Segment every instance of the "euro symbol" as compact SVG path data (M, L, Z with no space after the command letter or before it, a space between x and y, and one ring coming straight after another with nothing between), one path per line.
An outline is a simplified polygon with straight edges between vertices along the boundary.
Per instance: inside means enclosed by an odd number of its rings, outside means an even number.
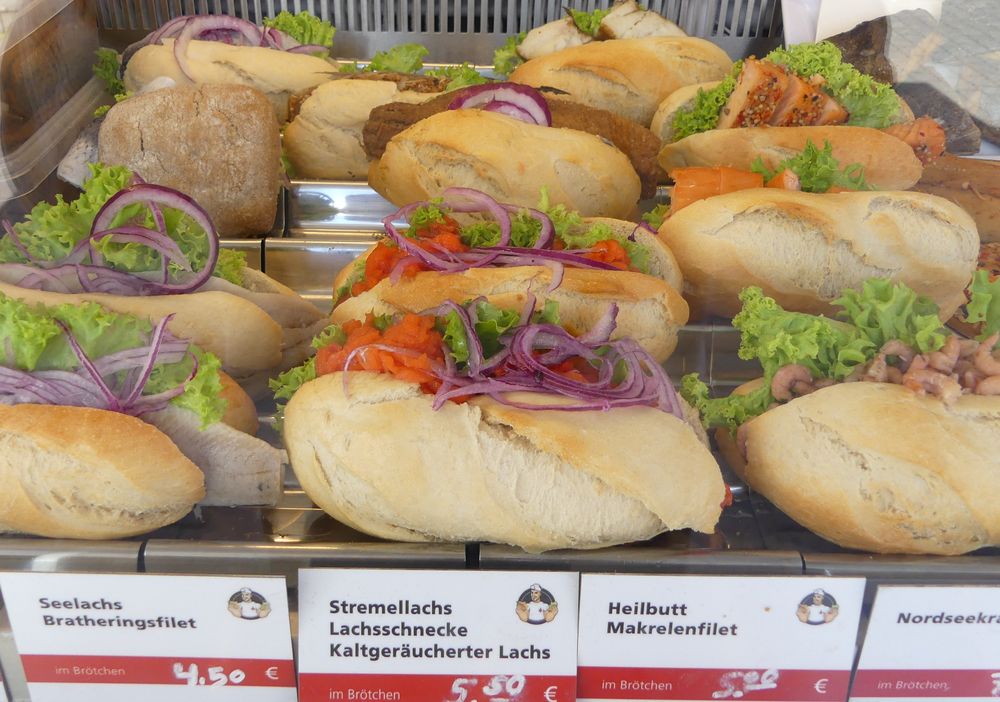
M556 698L558 691L558 686L550 686L545 690L543 694L544 698L547 702L556 702Z
M278 679L278 669L276 666L272 666L265 671L265 674L269 679L276 680Z
M819 680L815 683L814 688L818 693L823 694L827 694L827 687L829 680L826 678L824 678Z

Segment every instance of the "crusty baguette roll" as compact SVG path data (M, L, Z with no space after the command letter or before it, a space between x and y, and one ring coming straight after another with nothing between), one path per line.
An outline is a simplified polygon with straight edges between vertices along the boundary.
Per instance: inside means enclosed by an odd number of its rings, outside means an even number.
M635 38L593 42L572 47L525 62L512 72L509 80L537 87L551 86L568 92L575 101L611 111L645 125L649 125L658 106L670 93L685 85L723 79L733 63L722 49L706 40L692 37L660 37Z
M519 311L525 307L528 292L534 294L539 310L546 300L558 301L560 324L572 333L581 334L597 323L612 302L619 304L617 327L611 338L632 337L658 361L666 360L676 347L679 328L688 321L688 306L678 292L664 281L644 274L586 269L565 269L561 285L550 293L547 289L552 281L552 270L543 266L520 266L500 268L475 268L459 273L423 272L393 284L387 279L360 295L347 299L333 310L330 321L338 324L351 319L363 319L369 311L377 315L401 312L422 312L449 301L460 304L480 296L501 308Z
M800 524L824 538L844 547L883 553L959 554L1000 543L1000 403L997 397L964 396L950 407L933 397L921 397L898 384L852 383L827 387L771 410L747 423L747 482Z
M204 496L203 474L164 434L138 418L95 408L28 405L0 406L0 481L0 529L59 538L100 539L125 537L148 532L182 518Z
M362 131L373 108L391 102L421 102L437 94L398 89L396 82L373 80L333 80L318 87L302 104L299 112L284 130L283 146L297 177L333 180L363 180L367 177L369 162L362 143Z
M189 85L163 89L135 96L112 107L101 124L98 141L100 162L110 165L125 166L145 180L179 190L190 196L206 210L221 237L246 237L265 234L274 227L278 193L281 145L279 126L269 102L259 90L242 85Z
M875 277L901 282L933 300L941 309L942 319L948 319L965 300L963 292L975 268L980 245L974 222L962 209L944 199L913 192L853 192L818 194L764 188L739 191L695 202L666 219L658 232L676 257L684 275L684 294L691 306L693 319L713 315L732 317L740 310L739 291L755 284L787 310L833 315L831 302L847 289L860 287L865 280Z
M726 490L717 463L688 424L656 409L640 407L600 412L531 411L514 409L481 398L432 410L432 399L415 385L381 374L351 372L346 396L341 373L323 376L302 386L286 407L284 431L292 466L308 496L336 519L369 534L402 541L495 541L538 552L557 548L593 548L649 538L665 530L689 528L710 533L717 522Z
M389 140L383 157L371 164L368 178L371 186L393 204L401 205L440 196L446 188L453 186L469 187L485 192L501 202L531 207L536 205L541 188L546 186L551 204L562 204L587 216L628 217L636 207L641 189L640 180L627 157L620 151L596 136L575 130L532 125L498 113L473 109L443 111L418 122Z
M174 55L174 39L164 39L162 44L150 44L139 49L128 61L123 79L127 91L138 92L158 77L171 78L177 85L204 84L238 84L253 87L265 94L271 103L278 122L283 124L288 118L288 100L292 95L304 92L328 80L336 69L327 60L306 54L281 51L260 47L235 46L215 41L190 41L186 52L188 69L194 80L189 79L181 70Z
M782 161L798 154L806 147L808 140L821 149L827 139L832 145L832 155L844 167L855 164L863 165L866 180L871 186L881 190L908 190L921 178L922 166L910 146L901 140L876 129L848 126L804 126L800 127L766 127L719 129L692 135L663 147L659 155L659 164L669 173L675 169L690 166L726 166L749 171L755 159L760 157L766 167L773 169Z

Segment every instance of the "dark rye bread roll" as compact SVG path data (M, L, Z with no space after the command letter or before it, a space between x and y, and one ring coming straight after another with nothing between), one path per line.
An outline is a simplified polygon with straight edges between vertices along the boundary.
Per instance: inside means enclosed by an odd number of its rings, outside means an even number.
M23 404L0 407L0 529L57 538L99 539L118 538L145 533L181 519L205 494L202 472L160 431L137 418L119 413L89 408Z
M125 166L149 182L171 187L191 196L209 213L221 237L247 237L265 234L273 227L276 213L281 150L279 127L267 98L258 90L242 85L202 85L166 88L133 97L114 106L107 114L99 132L99 160L105 164Z
M533 552L562 548L593 548L649 538L665 530L689 528L711 533L719 517L726 490L717 464L694 427L672 415L647 407L571 412L514 409L483 397L460 404L449 402L435 412L431 396L423 394L417 385L385 375L359 371L349 373L346 389L342 373L323 376L302 386L290 400L285 413L284 435L292 466L308 496L335 519L372 535L402 541L487 541L512 544ZM520 402L558 402L559 398L519 395Z
M849 383L827 387L765 412L745 425L747 458L744 476L748 484L809 530L843 547L883 553L961 554L1000 542L1000 398L964 395L951 407L931 396L921 397L903 386L883 383Z
M846 289L859 287L867 278L886 278L903 283L935 301L945 320L965 301L964 290L974 272L980 243L974 222L961 208L942 198L911 192L853 192L818 194L759 187L696 201L665 220L658 233L677 259L684 277L684 294L691 306L693 319L713 315L731 317L740 311L739 291L750 285L759 286L786 310L832 315L835 311L830 303Z

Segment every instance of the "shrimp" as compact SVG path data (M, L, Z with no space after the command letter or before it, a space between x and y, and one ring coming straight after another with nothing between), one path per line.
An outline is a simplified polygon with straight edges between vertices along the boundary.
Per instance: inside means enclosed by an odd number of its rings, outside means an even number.
M978 383L975 388L975 394L980 395L1000 395L1000 375L994 375L983 380Z
M904 364L909 364L915 356L915 352L911 347L900 340L896 339L885 343L880 350L880 354L887 356L895 356L901 360Z
M908 371L903 377L903 385L921 395L929 393L938 397L947 405L954 404L962 394L962 386L953 378L936 371L927 369Z
M952 335L948 337L946 342L940 351L932 352L929 356L929 363L930 367L943 373L950 374L953 370L960 357L961 345L957 336Z
M800 394L804 394L801 389L803 385L808 388L807 392L814 389L812 375L809 369L800 364L789 364L779 369L771 380L771 393L776 400L787 401L793 399L793 389Z
M876 357L869 365L868 369L863 376L863 381L868 382L887 382L888 366L885 354L879 353Z
M1000 331L989 337L981 343L974 356L974 361L976 369L986 376L991 376L1000 375L1000 361L992 353L994 347L1000 339Z

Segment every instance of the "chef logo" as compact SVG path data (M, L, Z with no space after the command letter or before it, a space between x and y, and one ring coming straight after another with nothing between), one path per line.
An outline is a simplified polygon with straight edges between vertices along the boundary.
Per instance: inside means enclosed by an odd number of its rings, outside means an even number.
M552 621L558 613L558 606L552 594L546 589L541 587L538 583L534 583L518 597L515 612L518 618L523 622L535 625L540 625Z
M249 588L245 587L230 596L228 603L228 611L235 617L246 620L253 620L262 619L268 616L271 610L270 604L263 596Z
M839 613L839 606L833 596L821 589L817 589L800 601L796 613L797 618L803 623L811 625L822 625L833 621Z

